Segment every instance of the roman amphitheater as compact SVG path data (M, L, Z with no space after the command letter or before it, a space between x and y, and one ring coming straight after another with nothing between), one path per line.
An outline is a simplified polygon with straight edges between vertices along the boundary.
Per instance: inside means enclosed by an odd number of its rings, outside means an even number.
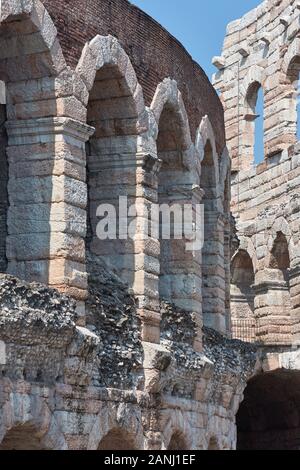
M297 141L297 86L300 69L300 2L296 0L267 0L239 20L229 23L222 53L212 59L217 68L213 85L177 40L151 18L126 0L1 0L0 5L0 273L0 450L173 450L300 449L300 146ZM164 240L149 234L148 212L152 204L204 205L205 232L203 250L186 251L187 238ZM97 234L97 209L102 203L117 206L121 195L136 209L135 238L100 240ZM254 155L258 90L264 90L264 158L256 165Z

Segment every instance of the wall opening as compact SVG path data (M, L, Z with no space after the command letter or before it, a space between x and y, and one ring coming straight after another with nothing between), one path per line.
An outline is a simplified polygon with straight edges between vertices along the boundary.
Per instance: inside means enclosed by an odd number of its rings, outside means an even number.
M204 324L217 330L223 330L219 322L221 316L222 318L224 313L219 301L224 295L224 291L218 290L217 285L221 286L224 281L224 272L223 259L221 258L220 247L221 240L219 236L218 225L217 188L216 174L212 147L209 141L205 145L204 156L201 168L201 178L200 185L204 192L204 196L202 202L204 205L204 243L202 251L202 304Z
M299 142L300 138L300 101L299 96L300 62L300 57L298 55L292 59L288 68L287 74L288 82L292 87L291 92L291 96L289 110L289 125L292 126L291 130L296 137Z
M7 228L8 195L7 189L8 179L8 166L6 150L7 144L7 135L5 127L6 117L6 88L4 82L0 81L0 272L5 273L7 268L6 248Z
M160 212L160 263L159 294L161 299L177 303L184 299L185 295L184 291L185 287L184 279L193 262L192 254L186 251L186 242L183 231L183 204L191 201L187 200L186 192L190 189L191 185L189 180L190 176L188 171L185 167L183 162L184 152L186 150L182 123L180 119L179 114L173 107L166 105L161 115L159 123L159 130L157 142L157 148L158 156L162 162L161 168L158 177L158 204L174 209L170 214L170 224L168 225L168 218L163 217ZM170 226L170 237L163 239L163 230ZM175 231L178 230L178 238Z
M93 87L90 93L88 107L88 124L96 129L87 146L88 215L87 225L88 229L86 243L87 253L91 253L119 274L123 280L132 286L135 271L134 262L134 246L133 241L125 236L126 239L120 239L119 227L119 197L127 197L128 206L125 202L125 209L136 201L136 172L137 130L137 114L136 105L126 80L116 65L106 65L97 72ZM112 209L97 216L97 209L102 203L111 205ZM97 231L97 224L101 222L103 240ZM111 217L116 215L116 225L110 223ZM126 216L122 210L122 217Z
M243 151L243 160L245 168L241 169L246 169L250 168L252 164L258 164L264 161L264 93L260 83L254 82L249 86L245 102L245 127L243 137L244 144Z
M296 371L277 371L275 372L262 374L252 379L248 384L244 393L244 399L240 406L236 419L237 425L237 450L300 450L300 402L299 398L300 382L300 373Z
M269 305L272 305L272 317L276 323L278 330L275 334L278 336L277 340L283 343L291 343L291 304L289 278L290 260L288 243L286 237L282 232L278 232L275 239L271 252L269 268L271 269L271 278L269 291L268 293Z
M232 335L234 339L238 339L247 342L254 342L256 339L256 322L254 314L254 301L255 295L253 287L255 280L253 264L250 256L246 250L239 250L232 260L231 265L231 313Z
M99 445L98 450L112 451L116 451L137 450L135 444L134 439L128 433L123 430L119 429L113 429L102 439Z
M176 431L172 436L167 450L174 451L189 450L184 436L182 432L178 431Z
M27 424L23 424L25 425L16 426L9 430L6 434L3 440L0 444L0 451L3 450L46 450L42 443L34 426Z
M216 438L214 437L212 437L209 442L208 450L211 451L218 451L219 449L218 443Z

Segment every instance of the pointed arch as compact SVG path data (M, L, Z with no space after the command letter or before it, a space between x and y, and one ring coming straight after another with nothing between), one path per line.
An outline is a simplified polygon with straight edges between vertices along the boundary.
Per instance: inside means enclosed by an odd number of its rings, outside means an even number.
M3 0L1 4L1 19L0 28L2 32L0 39L0 44L2 52L0 63L0 79L9 82L37 79L45 77L56 77L67 67L57 35L57 31L51 18L46 9L40 0L31 0L26 2ZM26 34L26 40L23 38Z
M208 116L204 116L199 127L196 142L196 146L201 163L200 182L200 186L203 191L202 203L204 206L204 244L202 250L202 301L203 317L205 326L213 328L225 334L227 321L226 319L225 296L226 287L224 282L225 274L225 267L224 250L220 248L224 246L225 228L224 220L220 217L223 212L223 198L220 193L219 158L216 149L216 141L212 126L209 120ZM218 285L220 290L217 297L215 285ZM220 302L221 297L225 300Z
M152 102L151 109L157 123L158 133L156 137L156 146L158 159L162 162L157 177L158 205L168 210L162 212L160 220L160 266L159 289L160 298L174 303L182 309L201 313L201 294L200 290L201 268L197 255L193 256L193 251L185 249L188 242L187 230L183 230L183 213L184 207L195 203L193 189L200 184L196 168L196 161L194 148L191 138L188 119L182 98L175 81L170 79L166 79L158 86ZM170 228L170 234L163 233L163 228ZM165 219L170 215L169 221ZM185 282L189 277L189 283Z
M264 160L264 150L260 148L261 155L255 155L256 143L256 137L262 137L264 133L263 126L264 126L263 117L257 114L257 110L258 100L260 96L260 91L264 92L264 73L263 68L255 65L250 68L241 85L240 94L240 103L242 107L242 112L244 116L241 132L241 147L240 154L242 157L240 163L240 170L247 170L253 166L254 162L259 163ZM256 124L257 118L260 118L261 122ZM257 129L258 125L263 129Z
M103 408L96 418L89 435L87 450L94 450L101 449L102 444L108 450L117 450L119 449L108 449L113 441L117 446L122 445L119 439L125 439L124 445L128 448L119 450L141 450L144 449L144 434L140 415L129 405L120 404L119 406L109 405ZM132 445L134 449L129 449Z
M53 413L42 398L34 397L34 404L32 398L25 396L21 398L25 402L16 410L13 405L19 401L14 401L14 393L11 393L11 400L5 403L2 410L1 418L2 424L0 436L0 450L67 450L68 446L60 427Z
M55 157L58 153L57 146L68 145L65 141L66 128L73 126L75 137L81 150L84 139L84 129L75 120L83 122L86 116L86 109L73 92L73 72L67 65L60 45L56 28L42 2L38 0L19 1L15 0L2 0L1 5L0 44L1 49L0 68L0 80L6 84L6 128L8 139L6 155L9 173L7 231L6 244L7 272L27 281L38 281L79 296L84 296L84 287L80 289L76 280L76 288L66 273L76 257L76 272L84 271L83 263L78 262L80 257L78 253L72 255L70 246L82 244L81 224L78 222L78 232L64 228L53 228L53 220L60 218L65 205L67 191L60 191L60 203L53 203L54 186L62 188L64 161L69 151L60 152L61 165L59 171L54 173ZM84 188L84 182L76 178L78 193Z
M172 109L177 115L180 126L182 130L182 138L183 140L182 145L184 150L188 149L192 146L192 142L190 129L188 117L181 93L178 88L176 81L169 78L166 78L158 85L155 93L150 107L154 115L157 125L160 123L161 115L165 108Z
M193 441L193 436L191 427L189 421L183 417L180 413L172 413L168 419L164 427L162 435L163 443L163 450L191 450L194 448ZM178 447L178 449L174 448Z
M242 249L239 249L234 256L231 262L231 313L232 335L234 339L238 339L247 342L254 342L256 339L256 321L254 311L254 306L255 292L253 286L255 282L255 278L253 264L252 260L248 252Z
M88 124L95 128L95 134L90 138L87 148L88 215L88 232L86 240L86 247L87 251L98 257L112 269L117 270L120 276L130 287L134 287L136 271L135 266L135 251L133 239L121 240L118 233L113 234L112 239L106 238L104 231L100 236L96 230L101 219L97 211L99 206L106 204L113 206L114 214L119 217L119 197L129 197L128 204L134 203L137 191L138 153L140 136L148 130L148 115L145 107L142 88L138 82L135 71L128 56L116 38L112 36L97 36L86 44L76 69L76 72L87 87L88 92L86 100ZM92 260L93 256L87 259Z
M213 168L214 175L213 177L215 181L216 187L218 187L220 182L219 159L216 148L216 140L213 128L208 116L207 115L203 117L199 127L197 131L196 136L195 147L198 154L201 165L201 169L200 172L202 173L203 160L205 160L205 151L206 150L208 143L211 149L212 161L210 164Z
M110 85L115 89L107 90L100 86L94 92L110 99L116 98L123 94L124 97L129 95L132 99L133 111L137 118L137 122L143 121L139 130L139 133L147 131L145 127L147 123L145 106L142 88L138 81L136 74L130 59L116 38L110 35L106 36L98 35L85 45L76 69L76 73L78 74L85 84L90 95L97 79L97 73L102 72L102 77L98 77L100 81L107 79L115 80ZM86 96L86 105L91 97Z

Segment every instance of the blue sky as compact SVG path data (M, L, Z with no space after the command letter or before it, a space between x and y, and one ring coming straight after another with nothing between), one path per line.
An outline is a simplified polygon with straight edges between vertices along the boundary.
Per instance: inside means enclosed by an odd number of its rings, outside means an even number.
M260 4L261 0L147 0L130 0L136 5L153 17L181 42L197 63L198 62L205 71L210 79L217 69L210 63L213 56L221 54L222 47L227 25L230 21L237 19ZM262 117L256 121L256 162L263 160L262 131ZM257 113L262 115L262 101L257 107Z
M153 17L181 42L191 55L202 67L206 72L210 79L212 75L216 70L211 64L212 57L216 55L220 55L227 24L231 21L237 19L260 4L261 0L155 0L129 0Z

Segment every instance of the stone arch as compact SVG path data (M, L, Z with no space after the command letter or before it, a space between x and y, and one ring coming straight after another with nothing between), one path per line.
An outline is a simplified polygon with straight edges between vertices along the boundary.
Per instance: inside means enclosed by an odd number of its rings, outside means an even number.
M292 231L288 222L284 217L278 217L274 222L271 228L267 243L268 253L265 262L265 266L269 268L271 260L271 255L274 244L279 233L281 233L285 238L287 243L288 253L290 264L292 264L293 259L295 251L295 246Z
M247 250L239 249L234 256L231 262L231 313L232 335L234 339L238 339L247 342L254 342L256 338L256 323L254 311L254 304L255 292L253 286L255 282L255 274L252 260Z
M259 281L256 288L257 294L255 302L259 328L258 333L262 342L269 344L288 345L292 343L292 323L291 319L292 313L290 289L290 252L288 235L289 231L288 226L284 223L283 219L278 219L273 226L269 239L268 246L269 252L265 259L263 271L258 273L257 278ZM280 228L284 229L281 232Z
M204 244L202 250L202 304L204 324L221 332L225 332L227 327L227 323L225 311L225 300L220 300L222 297L221 291L218 300L215 294L216 286L224 292L223 298L225 299L225 264L224 251L219 247L224 246L225 228L225 219L220 217L223 212L223 197L220 192L220 184L219 161L216 149L216 142L214 132L208 117L206 115L201 122L196 140L196 147L201 160L201 169L200 186L203 191L202 203L204 206Z
M244 77L240 90L240 96L243 102L247 99L247 95L249 91L249 90L254 83L258 83L260 86L264 87L265 78L264 76L264 72L263 68L257 65L253 65L249 70L245 77Z
M157 156L161 162L161 166L157 176L158 205L174 209L179 208L174 215L174 220L170 216L170 223L164 224L163 215L160 220L160 268L159 289L160 299L171 301L181 308L196 312L201 313L201 293L199 287L201 276L201 266L197 256L192 250L186 250L188 239L182 225L184 205L193 205L197 200L199 189L198 185L199 180L196 170L196 161L194 148L191 138L187 114L184 105L181 94L175 81L170 79L165 79L157 88L156 92L151 105L151 109L157 123L158 134L156 140ZM162 228L170 229L171 236L163 237ZM175 228L180 232L175 234ZM193 212L192 217L196 217Z
M82 52L81 57L76 68L76 72L84 82L90 94L96 82L98 72L106 68L107 75L109 76L108 68L115 68L117 75L115 79L122 77L124 87L126 87L126 94L131 97L134 104L134 114L138 117L137 122L140 126L138 129L139 134L146 131L147 123L140 121L145 118L146 112L143 95L142 88L138 82L136 74L129 57L124 50L117 39L111 35L107 36L102 36L98 35L92 40L86 44ZM102 90L102 93L107 95L108 99L113 97L108 90ZM120 84L114 82L116 92ZM86 104L88 104L89 97L87 95L86 100Z
M299 430L299 423L300 415L298 395L300 380L300 376L299 371L284 370L278 369L278 370L257 375L249 381L244 392L244 399L241 404L236 417L237 429L237 450L298 450L300 445Z
M87 450L97 450L102 444L107 445L112 441L108 440L113 438L115 443L120 443L119 439L124 438L127 447L133 445L133 449L119 449L122 450L140 450L144 449L144 432L140 415L131 406L120 404L116 406L108 404L101 411L95 420L90 433ZM108 449L111 450L119 450L117 449Z
M183 142L183 146L184 150L188 150L193 146L192 142L190 129L188 117L181 93L178 89L177 82L169 78L166 78L157 86L156 91L151 104L151 110L155 118L158 127L162 112L166 109L166 107L174 109L178 117L182 131Z
M219 188L220 180L219 159L216 148L216 140L213 128L210 121L207 115L202 118L202 119L199 127L197 131L196 138L195 147L198 154L201 165L201 174L203 169L202 166L205 159L205 147L209 144L211 148L213 163L213 170L214 174L213 177L215 181L217 188Z
M77 67L76 72L86 85L88 91L87 110L87 118L88 124L95 128L95 133L90 139L87 148L88 215L88 233L86 241L87 252L93 257L88 256L88 270L90 271L89 263L95 257L118 272L119 276L131 287L135 287L136 268L135 245L134 240L122 235L116 231L118 224L114 226L115 234L106 235L104 225L102 232L102 237L98 234L99 223L105 214L105 205L109 204L114 215L119 216L119 197L128 198L124 203L124 210L136 202L137 195L140 191L138 187L139 176L143 173L144 161L138 157L141 135L147 131L148 125L148 115L145 107L142 89L137 79L136 74L130 60L117 39L112 36L103 36L97 35L94 39L85 45ZM104 212L97 212L101 204ZM126 214L122 214L123 220Z
M220 162L219 180L220 192L222 196L223 200L223 207L224 213L228 213L230 211L231 189L231 161L229 153L227 147L224 148Z
M291 144L300 139L300 108L298 100L298 94L300 75L300 38L295 38L289 46L283 59L282 68L283 66L283 72L286 77L285 87L286 89L284 97L285 102L286 116L281 116L285 123L285 139L287 133L291 133Z
M135 447L134 437L129 434L127 430L122 429L118 428L114 428L107 433L102 439L98 446L98 450L111 451L111 450L116 451L137 450Z
M11 1L3 0L1 7L1 22L0 27L3 33L1 37L0 43L3 49L7 51L7 56L2 54L0 62L0 76L6 83L57 76L67 67L59 42L57 35L57 31L51 18L44 6L40 0L31 0L25 3L15 0ZM22 34L36 35L27 41L22 38ZM32 117L31 113L27 117ZM42 61L39 59L43 57Z
M219 444L218 440L216 436L211 436L208 441L208 451L219 451L221 448Z
M291 72L291 66L293 62L295 59L300 57L300 40L299 38L295 38L290 44L284 56L282 65L282 69L284 73L284 74L288 76Z
M84 121L86 116L86 110L78 95L82 90L79 83L77 92L73 94L73 73L66 63L61 49L54 24L43 4L38 0L31 0L24 2L13 0L4 0L1 5L0 42L2 52L0 63L0 80L4 81L6 88L6 128L8 136L7 156L9 167L7 234L6 252L8 261L8 272L28 281L38 281L66 291L75 287L65 274L75 257L70 252L70 245L80 246L82 232L58 227L53 221L60 219L69 190L62 189L62 184L72 186L73 173L66 183L64 159L69 150L65 137L67 127L69 133L77 142L72 144L80 148L84 140L81 125L73 120ZM76 268L78 272L85 270L76 252ZM55 158L60 151L59 168L54 173ZM83 189L83 183L76 177L76 186L79 192ZM53 205L54 193L59 202ZM74 210L72 201L69 207Z
M240 170L246 170L252 167L255 160L254 150L255 148L255 131L257 115L256 110L258 96L260 88L264 91L264 81L263 68L255 65L250 68L241 85L240 92L240 102L242 106L243 119L241 133L241 145L242 147L240 153L242 155L242 159L240 163Z
M196 437L199 436L194 436L189 419L181 412L175 410L169 414L164 422L165 423L162 430L162 450L168 450L172 441L172 437L175 436L180 437L181 441L185 443L185 450L192 450L197 447L195 445Z
M42 399L34 397L34 403L32 397L23 396L19 396L14 400L13 393L11 400L5 403L1 411L0 450L67 450L68 448L65 438L53 413ZM15 404L20 405L15 408Z
M239 241L240 241L239 249L242 250L246 251L249 255L252 261L254 272L255 274L257 270L257 263L258 265L256 250L253 242L251 238L243 237L241 237Z
M174 431L171 437L167 450L172 451L179 451L190 450L187 445L185 437L183 433L177 430L175 431Z

